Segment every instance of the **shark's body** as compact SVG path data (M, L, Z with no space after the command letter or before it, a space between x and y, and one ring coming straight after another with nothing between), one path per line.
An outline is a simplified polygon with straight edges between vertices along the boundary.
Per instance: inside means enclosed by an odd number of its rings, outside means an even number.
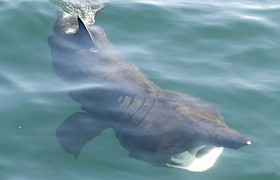
M238 132L226 126L218 109L214 106L200 99L176 92L162 89L149 80L137 67L123 60L113 47L100 27L86 27L81 20L72 16L65 17L60 14L54 28L54 34L49 39L53 60L53 66L57 74L69 84L71 97L80 104L84 112L75 113L65 120L57 129L57 137L63 148L77 157L83 145L98 135L105 129L109 128L113 129L122 146L129 150L130 156L139 159L157 164L186 169L193 171L202 171L211 167L221 153L224 147L237 149L250 143L249 139ZM194 165L195 161L201 159L200 164L207 163L209 165Z

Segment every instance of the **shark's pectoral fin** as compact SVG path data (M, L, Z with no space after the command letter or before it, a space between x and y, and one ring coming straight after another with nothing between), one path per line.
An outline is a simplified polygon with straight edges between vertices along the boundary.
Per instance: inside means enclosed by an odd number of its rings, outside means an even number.
M97 136L105 129L111 127L106 123L102 122L102 121L97 119L94 117L90 116L90 114L82 112L77 112L72 115L66 119L63 123L59 125L56 131L57 138L60 144L64 149L67 152L73 154L76 158L78 157L83 146L92 139Z
M205 141L209 144L211 144L217 147L224 147L233 149L237 149L242 147L246 145L250 145L251 143L250 139L244 135L228 127L223 125L218 125L220 126L214 126L210 128L208 128L208 139Z

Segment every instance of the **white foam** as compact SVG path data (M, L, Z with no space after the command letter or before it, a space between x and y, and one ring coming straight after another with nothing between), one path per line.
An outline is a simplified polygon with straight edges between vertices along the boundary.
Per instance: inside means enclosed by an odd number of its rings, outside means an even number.
M214 165L218 158L222 153L224 148L220 147L215 147L212 149L207 153L202 156L198 157L195 157L195 154L202 148L206 146L202 146L192 150L192 152L196 152L195 153L191 153L188 151L181 153L172 157L171 156L170 163L165 164L169 167L171 167L183 169L196 172L200 172L205 171L212 167Z

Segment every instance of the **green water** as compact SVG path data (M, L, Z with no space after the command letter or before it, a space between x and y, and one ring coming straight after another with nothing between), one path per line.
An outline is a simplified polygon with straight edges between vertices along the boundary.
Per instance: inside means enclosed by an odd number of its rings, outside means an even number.
M280 123L279 119L280 91L280 2L276 0L255 0L221 1L217 0L201 1L179 0L172 3L154 3L159 1L151 1L147 4L128 2L110 4L98 17L95 23L103 28L114 46L124 56L126 60L135 64L161 87L185 93L202 98L218 106L229 126L246 134L251 138L253 145L239 150L226 149L214 167L207 172L195 173L177 169L158 167L130 158L126 150L120 146L112 131L108 130L85 146L78 160L63 151L56 140L55 129L66 117L81 109L68 95L67 86L55 73L52 68L50 51L46 39L51 35L58 8L48 1L1 1L0 2L0 92L1 100L0 153L0 179L6 180L83 179L100 179L105 180L118 179L125 180L160 179L199 179L214 180L218 179L237 180L275 180L280 179L280 141Z

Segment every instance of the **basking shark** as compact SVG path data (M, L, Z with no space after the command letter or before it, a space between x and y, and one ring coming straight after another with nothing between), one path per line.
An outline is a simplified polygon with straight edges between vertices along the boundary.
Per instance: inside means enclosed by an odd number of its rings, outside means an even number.
M54 27L53 35L49 37L49 45L51 50L53 67L58 76L64 80L69 86L69 95L80 104L83 111L74 113L58 126L56 131L58 141L65 151L72 154L77 158L83 146L107 128L112 128L121 145L128 150L131 157L149 162L156 165L179 168L191 171L204 171L212 167L224 148L237 149L252 143L249 138L230 128L226 125L220 112L215 106L201 99L184 94L160 88L152 82L134 65L129 63L117 52L109 41L101 27L85 25L80 18L60 12Z

